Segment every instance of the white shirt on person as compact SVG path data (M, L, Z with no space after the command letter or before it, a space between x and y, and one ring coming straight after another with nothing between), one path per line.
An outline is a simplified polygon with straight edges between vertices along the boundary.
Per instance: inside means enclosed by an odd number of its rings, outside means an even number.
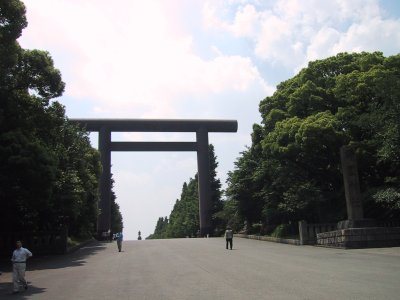
M32 254L28 249L21 247L19 249L15 249L13 252L13 254L11 260L13 262L26 262L26 260L30 257L32 257Z

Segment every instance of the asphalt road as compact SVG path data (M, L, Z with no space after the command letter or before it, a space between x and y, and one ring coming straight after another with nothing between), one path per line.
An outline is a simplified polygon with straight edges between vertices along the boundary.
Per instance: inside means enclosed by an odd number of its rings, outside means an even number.
M205 299L209 300L222 299L234 300L273 299L400 299L400 247L390 248L355 250L343 250L303 246L296 246L260 241L234 238L234 250L226 250L224 240L220 238L190 239L131 241L123 241L123 252L117 252L117 243L94 243L69 255L34 258L28 263L27 279L30 283L29 289L17 295L11 295L12 289L10 267L1 265L3 273L0 277L0 299L119 299L151 300L166 299Z

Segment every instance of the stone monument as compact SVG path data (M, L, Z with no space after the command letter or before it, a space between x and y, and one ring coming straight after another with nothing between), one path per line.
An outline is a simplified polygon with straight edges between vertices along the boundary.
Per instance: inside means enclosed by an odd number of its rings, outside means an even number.
M344 183L348 219L338 223L337 230L317 234L317 244L323 246L341 248L359 248L400 246L400 227L377 227L375 220L364 218L361 193L360 192L359 178L356 157L354 149L350 146L343 146L340 150L341 161Z
M365 227L371 227L375 226L375 221L371 219L364 219L364 215L359 180L357 161L354 149L350 146L342 146L340 150L341 163L344 183L345 193L347 212L348 217L347 220L341 221L338 224L338 229L354 228Z

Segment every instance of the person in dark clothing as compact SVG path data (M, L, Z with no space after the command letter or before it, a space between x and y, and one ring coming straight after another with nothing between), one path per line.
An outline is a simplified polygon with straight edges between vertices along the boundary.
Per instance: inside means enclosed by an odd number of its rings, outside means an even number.
M228 242L230 246L230 250L232 250L233 242L233 232L230 226L227 226L227 228L225 232L226 245L226 249L228 249Z

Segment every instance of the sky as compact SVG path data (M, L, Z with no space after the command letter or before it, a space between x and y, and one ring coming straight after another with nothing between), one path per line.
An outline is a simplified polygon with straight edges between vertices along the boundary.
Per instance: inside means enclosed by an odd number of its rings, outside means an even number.
M396 0L237 0L152 0L25 0L28 24L19 41L23 48L44 50L50 53L66 84L64 95L55 99L64 105L69 118L195 119L226 119L238 121L238 133L209 133L209 142L214 145L218 163L217 175L225 189L228 171L234 171L234 163L247 146L251 145L252 124L262 122L257 106L261 100L273 94L277 84L294 76L311 61L326 58L341 52L382 51L387 56L398 54L400 49L400 2ZM176 201L180 196L183 184L193 178L197 171L196 152L113 152L112 157L112 171L115 182L114 188L124 221L124 237L128 240L137 239L138 230L145 237L154 232L158 217L169 215ZM114 133L111 141L195 141L195 133ZM92 146L97 147L97 133L91 133Z

